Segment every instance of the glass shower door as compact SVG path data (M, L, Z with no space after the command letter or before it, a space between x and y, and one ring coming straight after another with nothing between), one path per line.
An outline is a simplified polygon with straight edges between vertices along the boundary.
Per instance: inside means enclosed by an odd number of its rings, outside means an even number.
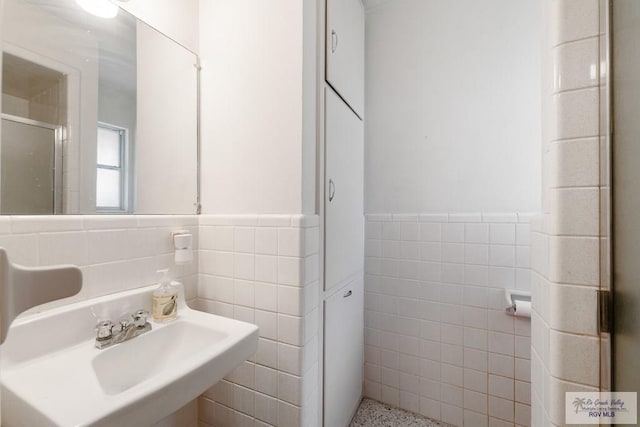
M22 121L2 118L2 138L0 148L0 214L54 214L55 206L55 158L56 132L54 128L43 125L31 124Z

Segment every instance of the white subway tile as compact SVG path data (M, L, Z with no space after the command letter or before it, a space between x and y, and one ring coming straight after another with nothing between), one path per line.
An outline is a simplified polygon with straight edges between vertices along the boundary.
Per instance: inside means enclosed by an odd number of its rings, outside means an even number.
M296 286L301 286L304 282L303 259L299 258L282 257L278 257L278 283L280 284Z
M391 214L366 214L366 220L368 221L383 222L389 222L393 221L393 215Z
M554 96L557 110L557 129L555 137L557 139L580 138L597 136L599 131L599 105L598 100L599 92L599 88L593 88L559 93Z
M278 420L278 400L273 397L265 395L260 393L256 393L255 398L255 415L256 419L263 421L270 425L276 425Z
M280 372L278 374L278 398L289 403L296 405L301 405L302 379L299 377Z
M257 281L271 283L277 283L278 277L277 278L278 268L278 258L275 256L259 255L255 255L254 261L255 263L255 280Z
M365 256L368 257L381 257L382 255L382 242L384 241L378 240L371 240L369 239L365 241Z
M446 243L442 245L442 257L444 262L457 263L464 263L464 251L465 245L461 244L451 243Z
M488 265L489 257L489 248L487 245L475 244L466 244L464 256L465 256L464 262L467 264L484 265Z
M599 185L600 176L599 175L599 142L597 137L590 138L562 141L551 144L550 160L551 164L550 168L555 172L550 177L550 185L553 187L568 187L587 186L594 187Z
M449 216L449 222L454 223L478 223L482 222L482 213L450 213Z
M382 222L382 240L400 240L401 236L401 224L394 222Z
M490 352L497 353L505 355L513 356L515 353L515 339L514 335L491 331L488 335L488 347Z
M462 345L456 345L441 343L440 348L441 354L439 359L451 365L459 367L464 367L464 362L463 349Z
M476 427L488 427L488 415L479 413L469 410L465 409L463 417L464 417L463 421L464 425L468 425Z
M491 244L502 244L511 245L515 244L516 238L516 229L515 224L490 224L490 236L489 240Z
M436 264L436 266L441 268L442 275L441 278L443 282L448 283L457 284L461 284L465 283L464 276L465 270L465 266L458 264L452 264L445 263L441 264ZM428 280L424 276L423 279Z
M59 233L43 233L38 235L39 259L39 265L44 266L48 265L69 264L74 264L80 266L88 264L88 258L87 254L88 250L86 233L82 232L61 232Z
M292 256L296 257L302 255L304 244L302 237L303 235L302 230L298 228L280 228L278 231L278 254L282 256Z
M489 237L489 224L465 224L465 243L473 243L484 244L488 243Z
M557 235L599 236L599 225L600 193L598 188L573 188L571 189L550 189L551 220L551 233Z
M597 387L599 383L599 369L592 369L598 366L600 353L599 348L599 339L595 337L576 335L558 332L554 330L550 330L549 337L549 372L554 376L562 380L580 383Z
M254 253L255 247L255 228L249 227L236 227L234 230L234 252L250 253Z
M463 314L464 307L460 305L440 304L440 317L432 320L440 320L443 324L462 325L464 324L464 312Z
M517 213L482 213L482 222L487 223L514 223L518 222L518 217Z
M259 227L255 229L255 253L258 254L273 255L277 255L278 251L278 232L276 228L264 227Z
M261 227L288 227L292 225L293 221L293 217L290 215L258 215L257 217L253 216L235 216L236 222L234 225L257 225Z
M366 239L382 239L382 222L375 222L368 219L365 225L365 233Z
M401 225L401 240L406 241L416 241L420 240L420 225L416 222L403 222Z
M514 378L515 374L515 360L513 356L504 355L495 353L488 353L488 370L490 374L501 375L499 376L510 378Z
M465 306L463 309L464 325L470 327L486 329L487 327L487 310L484 308L473 307L469 306Z
M452 243L464 243L464 223L449 223L442 225L442 241Z
M464 404L464 408L480 413L485 414L487 413L487 394L473 391L474 390L465 389L463 395Z
M250 254L235 253L233 258L234 260L234 277L239 279L254 280L255 276L255 264L254 260L255 256Z
M254 307L255 286L253 282L239 279L234 279L234 299L233 303L236 305L239 305L247 307Z
M531 406L520 403L515 403L515 422L520 426L528 426L535 425L531 423Z
M488 375L486 372L482 372L471 369L464 369L464 388L470 390L481 393L487 393L487 383Z
M461 367L450 365L446 363L442 363L441 368L441 380L443 384L448 384L459 387L463 387L463 368ZM434 399L438 399L441 397L434 394L431 398ZM429 396L424 395L428 398Z
M39 253L38 234L9 234L7 235L0 235L0 247L3 247L7 252L10 261L14 263L26 266L36 266L41 265L39 261ZM50 245L56 245L53 241Z
M427 222L438 223L444 223L448 222L448 214L430 214L424 213L426 214L420 214L419 217L419 221L422 222L429 223Z
M302 301L302 292L301 288L288 286L278 286L278 312L280 313L292 315L301 315L302 313L301 307Z
M469 348L464 348L464 367L484 372L487 372L488 369L487 364L487 352L485 351Z
M438 242L442 241L442 223L420 223L420 239L423 241Z
M516 224L516 245L529 246L530 244L530 240L531 226L528 224Z
M278 406L278 425L289 425L293 426L300 425L301 416L300 407L281 401L279 401Z
M463 425L463 409L459 407L442 403L440 406L441 420L452 425L459 426Z
M490 395L510 400L514 399L514 379L493 375L489 375L488 389Z
M480 350L487 350L487 331L483 329L479 329L468 327L464 327L464 348L472 348Z
M557 237L551 236L549 240L549 279L558 283L568 283L572 284L597 285L599 280L599 255L598 238Z
M489 286L502 288L504 289L515 288L516 283L515 272L515 268L505 267L501 267L491 266L489 269Z
M441 396L442 402L446 402L450 404L455 406L462 407L463 405L463 388L454 386L447 384L441 384Z
M441 247L441 243L431 242L425 242L420 244L419 248L420 252L420 259L424 261L429 261L438 262L442 260Z
M278 343L277 347L278 349L278 370L298 376L302 374L302 349L299 347L289 345L282 343Z
M554 88L555 92L583 88L597 85L599 80L598 68L599 54L599 38L594 33L594 37L574 42L561 45L553 49L554 57Z
M260 338L258 342L258 349L255 356L255 362L264 366L276 369L278 368L278 345L276 341Z
M414 413L418 413L419 403L419 395L407 392L406 392L401 389L400 392L399 407L404 410Z
M490 245L490 249L489 264L493 266L504 267L515 267L515 246Z
M489 414L493 417L501 419L512 422L514 421L514 404L513 400L508 400L492 396L489 396L488 406L489 410Z
M550 20L553 24L551 30L551 42L554 46L559 44L581 39L599 34L599 4L597 0L563 0L552 3Z
M515 381L515 393L514 397L515 401L526 405L530 405L531 401L531 383L519 381Z
M484 286L488 285L488 275L489 271L487 266L464 265L464 284L479 285Z
M19 233L52 232L75 231L83 230L83 217L75 215L53 216L40 216L21 215L8 217L7 220L3 221L4 228L8 233L6 221L10 218L10 228L12 233Z
M411 260L420 260L420 245L418 242L408 241L404 241L400 243L400 257L404 259Z
M441 324L441 342L446 344L463 345L464 335L464 330L461 326L446 324Z

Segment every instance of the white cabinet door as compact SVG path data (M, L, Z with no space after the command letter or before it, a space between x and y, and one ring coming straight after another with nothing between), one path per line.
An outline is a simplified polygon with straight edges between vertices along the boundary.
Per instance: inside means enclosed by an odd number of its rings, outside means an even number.
M344 287L331 297L325 301L325 328L324 337L325 341L324 372L324 426L329 427L347 427L354 413L362 395L363 371L364 322L363 281L362 276Z
M363 118L364 108L364 59L365 21L364 8L361 0L327 0L326 53L326 80L331 85L359 116Z
M325 128L325 290L346 282L364 268L364 224L363 201L364 147L364 132L363 123L331 89L327 88L325 92L326 99Z

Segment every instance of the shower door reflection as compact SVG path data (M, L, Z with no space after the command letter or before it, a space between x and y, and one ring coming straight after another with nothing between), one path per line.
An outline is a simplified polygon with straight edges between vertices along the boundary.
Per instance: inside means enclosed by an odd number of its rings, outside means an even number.
M0 214L54 214L59 207L59 189L60 183L56 176L59 152L56 148L58 132L56 126L18 118L11 118L5 115L2 119L2 138L0 148L0 180L1 185L0 198Z

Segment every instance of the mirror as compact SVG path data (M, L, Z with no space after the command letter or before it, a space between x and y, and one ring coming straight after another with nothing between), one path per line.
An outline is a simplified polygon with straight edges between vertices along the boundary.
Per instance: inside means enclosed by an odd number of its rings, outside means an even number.
M101 18L88 13L74 0L5 0L3 17L2 92L2 123L0 129L0 214L94 214L98 213L175 214L193 214L197 212L198 194L198 59L195 54L121 9L114 18Z

